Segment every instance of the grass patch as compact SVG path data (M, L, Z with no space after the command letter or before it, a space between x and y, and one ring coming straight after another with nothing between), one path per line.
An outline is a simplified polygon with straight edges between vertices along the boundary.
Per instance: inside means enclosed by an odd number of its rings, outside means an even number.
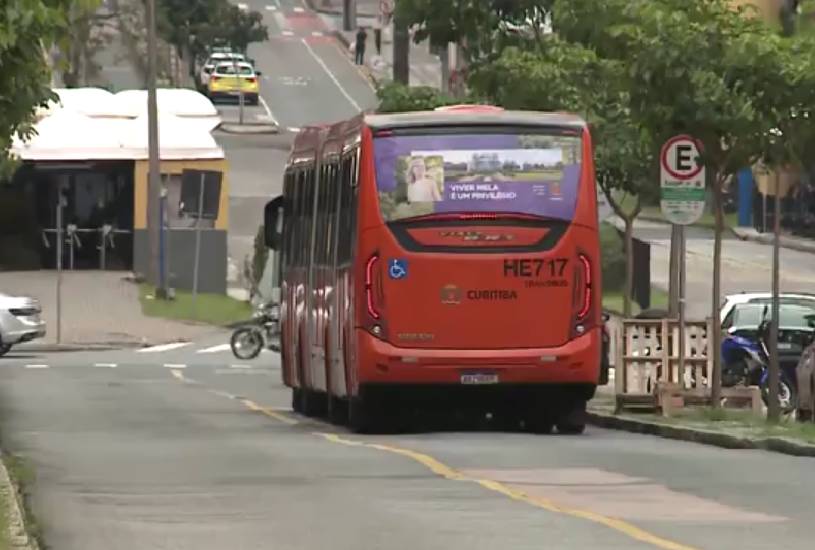
M800 423L791 418L782 418L778 424L769 424L764 417L754 414L751 410L739 409L715 409L704 407L691 407L678 410L671 416L667 418L657 414L636 413L635 418L646 421L703 430L720 432L738 436L756 438L781 437L809 444L815 444L815 423Z
M249 303L236 300L226 295L214 294L198 294L196 303L194 305L191 292L177 291L175 300L161 300L153 298L154 289L150 285L142 284L139 291L139 298L143 313L148 316L183 321L192 321L224 326L237 322L248 320L252 314L252 307Z
M29 463L20 457L5 451L2 456L2 460L13 483L17 485L21 494L21 510L27 535L36 541L39 547L44 550L48 548L43 539L42 530L36 519L30 506L30 500L28 490L35 480L35 472ZM10 548L9 542L8 517L9 513L8 502L2 501L2 537L0 541L0 549Z
M655 206L647 206L642 209L640 216L643 219L656 219L663 220L665 219L659 207ZM698 221L691 225L711 229L715 229L715 218L713 214L709 212L705 212ZM729 213L724 215L724 228L732 228L738 226L738 213Z
M623 293L620 291L604 291L602 300L604 309L612 312L619 313L623 312ZM667 309L669 301L668 293L658 288L652 287L651 292L651 300L650 309ZM639 313L640 309L637 303L632 301L632 314L635 315Z

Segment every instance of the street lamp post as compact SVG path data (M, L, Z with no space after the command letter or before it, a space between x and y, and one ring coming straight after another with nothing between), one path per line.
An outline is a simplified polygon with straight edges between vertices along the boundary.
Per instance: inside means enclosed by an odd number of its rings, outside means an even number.
M155 0L147 0L147 20L148 42L147 46L148 66L147 76L148 120L148 218L149 240L149 281L157 286L157 295L163 299L166 295L166 283L160 272L161 268L160 261L161 220L159 211L161 199L160 162L159 136L156 79L157 68Z
M244 124L244 95L242 82L241 77L239 73L239 67L237 59L232 53L233 69L235 81L238 87L239 113L239 124L242 125Z

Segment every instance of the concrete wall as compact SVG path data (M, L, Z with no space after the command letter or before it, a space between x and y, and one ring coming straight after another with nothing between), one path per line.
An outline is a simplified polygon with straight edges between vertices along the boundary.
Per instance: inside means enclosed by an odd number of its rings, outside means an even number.
M215 229L206 229L201 231L201 238L199 274L199 292L225 294L227 283L227 231ZM169 286L181 290L191 290L193 285L195 250L195 231L184 229L168 230ZM148 253L149 249L149 233L143 229L136 229L134 233L134 272L146 275L149 263Z

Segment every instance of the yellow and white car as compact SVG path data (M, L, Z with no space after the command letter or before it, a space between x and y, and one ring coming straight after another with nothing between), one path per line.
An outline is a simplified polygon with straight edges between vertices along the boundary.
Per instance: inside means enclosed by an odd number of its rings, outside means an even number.
M212 100L228 98L238 99L242 91L246 104L258 105L260 85L259 80L261 73L255 70L251 64L246 62L223 62L216 65L210 76L207 87L207 95Z

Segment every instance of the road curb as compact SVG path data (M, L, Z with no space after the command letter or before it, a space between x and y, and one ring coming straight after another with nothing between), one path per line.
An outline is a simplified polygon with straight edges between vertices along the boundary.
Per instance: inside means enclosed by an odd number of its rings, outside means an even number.
M326 14L333 15L342 15L342 10L335 8L319 6L316 0L305 0L309 8L313 11ZM379 13L373 13L365 11L358 10L357 11L357 17L377 17Z
M263 123L246 123L242 125L241 124L227 123L222 123L215 129L228 134L237 135L255 135L276 134L280 133L280 129L278 125Z
M753 242L771 246L773 243L773 237L769 236L746 234L742 233L736 228L727 226L724 231L736 239L747 242ZM782 236L780 240L781 247L787 249L805 253L815 254L815 241L811 244L791 241ZM640 214L637 219L654 223L659 223L665 225L670 225L666 220L658 216L646 214ZM713 227L705 225L703 226L697 226L707 230L714 231Z
M657 436L670 439L692 442L729 449L760 449L794 456L809 457L815 457L815 445L808 444L781 437L755 438L734 435L721 432L678 426L674 426L597 412L587 412L588 424L603 428Z
M20 550L39 550L39 545L36 539L29 534L25 509L22 503L23 496L18 483L10 475L4 461L0 456L0 498L5 499L7 506L7 516L8 529L7 534L9 547ZM5 454L0 451L0 455Z
M134 348L149 347L150 344L127 342L120 343L88 344L24 344L13 348L17 351L39 353L64 352L99 351L110 351L128 348Z

